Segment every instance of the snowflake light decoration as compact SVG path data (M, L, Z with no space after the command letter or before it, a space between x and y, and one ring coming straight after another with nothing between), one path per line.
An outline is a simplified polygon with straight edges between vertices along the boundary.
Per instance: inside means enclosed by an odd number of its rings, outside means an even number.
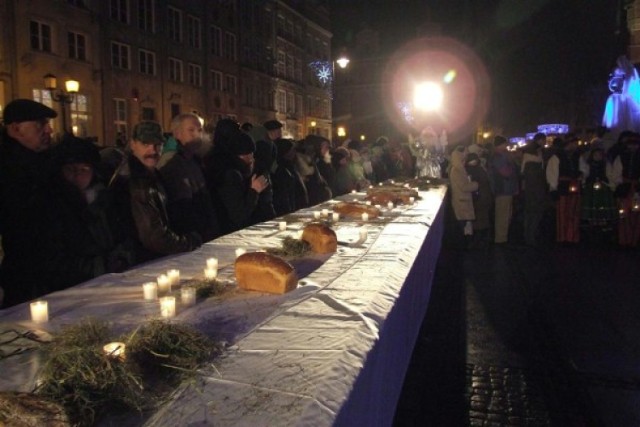
M313 71L316 76L320 82L323 88L326 89L330 96L332 95L333 72L332 65L329 61L315 61L308 64Z

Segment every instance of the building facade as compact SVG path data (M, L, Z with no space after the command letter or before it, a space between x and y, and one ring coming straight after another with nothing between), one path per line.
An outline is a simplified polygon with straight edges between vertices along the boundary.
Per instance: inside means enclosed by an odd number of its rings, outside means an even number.
M191 0L187 2L175 0L5 0L0 3L0 17L3 23L0 44L0 109L14 98L32 98L59 110L66 108L66 127L79 136L95 138L100 145L112 145L118 137L128 138L134 124L141 120L158 120L166 130L172 117L183 112L194 112L205 118L205 123L212 126L221 118L231 117L241 122L261 123L274 117L284 124L285 135L298 139L313 131L331 135L331 100L329 91L322 89L314 72L308 65L312 60L331 58L328 1L262 0ZM60 88L67 79L79 81L80 88L70 104L60 103L44 86L43 77L46 73L56 75ZM64 115L60 114L53 124L55 132L65 128Z

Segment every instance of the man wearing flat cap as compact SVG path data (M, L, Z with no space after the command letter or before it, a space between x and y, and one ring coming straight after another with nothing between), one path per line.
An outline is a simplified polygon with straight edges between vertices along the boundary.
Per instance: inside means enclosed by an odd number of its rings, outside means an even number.
M56 112L43 104L27 99L16 99L6 105L3 116L3 127L0 134L0 231L4 253L4 258L0 267L0 286L4 291L4 308L37 297L45 291L41 285L46 282L39 274L42 257L46 255L39 252L38 238L42 235L44 225L40 216L46 207L46 198L47 192L45 188L46 150L50 147L52 130L49 120L57 116Z
M131 236L139 241L138 263L162 256L193 250L202 244L202 237L194 232L180 234L171 229L167 211L167 195L160 176L156 170L165 141L160 124L152 121L142 121L134 127L127 160L115 173L110 185L114 189L122 218L128 219Z

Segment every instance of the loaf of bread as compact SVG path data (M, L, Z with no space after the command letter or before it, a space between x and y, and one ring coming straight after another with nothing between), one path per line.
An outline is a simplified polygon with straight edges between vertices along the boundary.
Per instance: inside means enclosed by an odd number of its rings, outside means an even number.
M370 201L375 204L385 205L390 202L394 203L395 205L404 204L409 204L411 196L415 200L419 200L419 193L412 189L403 187L391 186L380 186L378 187L374 187L368 190L365 199Z
M276 294L282 294L290 291L296 288L298 280L295 270L292 265L277 256L264 252L250 252L237 257L235 263L235 275L238 286L243 289Z
M316 253L332 253L337 251L337 237L335 232L329 227L320 223L309 223L303 230L301 240L306 241L310 246L312 251Z
M380 214L380 210L374 206L365 205L365 204L345 202L341 202L333 206L334 211L339 213L344 216L354 218L360 219L363 213L367 213L370 219L377 218Z

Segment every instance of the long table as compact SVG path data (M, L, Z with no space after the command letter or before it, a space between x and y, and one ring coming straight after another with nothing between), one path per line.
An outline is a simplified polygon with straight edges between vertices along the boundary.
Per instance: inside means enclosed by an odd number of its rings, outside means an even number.
M194 425L205 422L218 426L238 426L310 425L317 426L390 425L416 338L427 307L444 225L443 213L444 185L420 192L421 199L413 205L382 209L384 217L366 222L342 218L334 225L340 245L336 254L310 255L292 261L301 280L297 289L284 295L272 295L243 291L231 286L229 291L189 307L178 306L177 322L186 322L226 345L224 353L200 370L197 380L181 386L156 413L145 419L131 419L128 424L156 426ZM159 304L142 299L142 284L171 269L179 269L183 280L202 277L207 258L215 256L220 259L220 280L233 282L233 263L236 249L258 250L280 246L283 236L296 235L306 222L313 220L313 210L330 209L338 200L287 215L287 231L278 231L278 219L247 228L207 243L194 252L161 259L121 274L105 275L72 288L47 295L51 321L37 326L29 321L29 304L24 304L0 311L0 330L16 326L55 333L61 326L75 323L89 316L110 321L115 331L128 332L146 320L160 317ZM33 390L41 361L37 352L30 351L0 360L0 390ZM368 228L368 239L362 244L356 242L363 224ZM364 193L344 195L341 200L363 199Z

